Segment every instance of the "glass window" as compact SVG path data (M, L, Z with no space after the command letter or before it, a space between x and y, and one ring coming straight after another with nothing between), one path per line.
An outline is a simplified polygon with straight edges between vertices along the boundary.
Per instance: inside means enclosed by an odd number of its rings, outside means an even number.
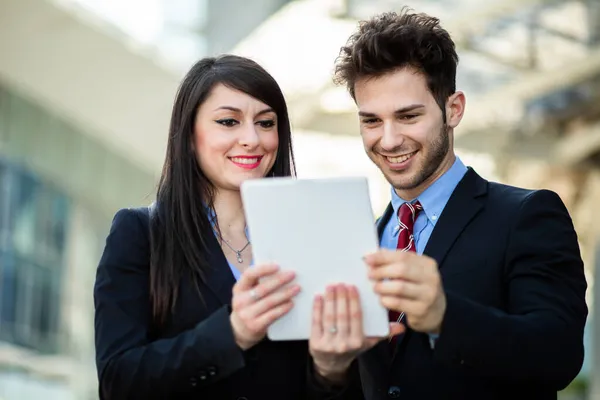
M45 353L55 353L59 350L58 334L60 327L61 284L64 267L64 255L69 208L68 198L54 188L42 182L30 173L9 164L0 164L5 166L0 169L0 193L6 193L0 205L0 213L5 210L3 218L0 222L0 230L4 224L7 238L4 246L0 246L0 338L7 341Z
M16 288L17 290L17 279L14 261L8 253L0 253L0 264L1 268L0 283L0 339L5 341L12 342L14 337L15 319L17 299Z
M7 246L8 236L8 218L9 212L8 205L9 207L10 186L6 167L0 159L0 250ZM1 265L0 267L0 276L1 274Z
M15 195L10 214L12 217L11 226L12 244L16 253L20 255L32 257L35 251L36 227L36 197L38 194L38 184L31 176L16 172L16 179L14 180L15 188Z

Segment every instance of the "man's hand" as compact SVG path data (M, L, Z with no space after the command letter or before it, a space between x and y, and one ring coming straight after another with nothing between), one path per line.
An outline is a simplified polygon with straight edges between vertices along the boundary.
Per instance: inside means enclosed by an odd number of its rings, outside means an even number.
M372 347L383 338L368 338L364 336L362 326L363 320L358 291L354 286L340 284L328 287L324 298L319 295L315 297L313 308L313 316L311 336L309 342L309 348L317 374L329 382L336 384L343 383L346 373L354 359L362 352ZM392 334L400 334L405 327L394 323L391 327Z
M382 249L365 257L365 261L369 267L369 277L376 281L374 289L379 296L383 305L387 308L405 314L408 325L415 331L433 334L439 334L446 309L446 297L442 285L437 262L430 257L419 255L413 252L405 252Z

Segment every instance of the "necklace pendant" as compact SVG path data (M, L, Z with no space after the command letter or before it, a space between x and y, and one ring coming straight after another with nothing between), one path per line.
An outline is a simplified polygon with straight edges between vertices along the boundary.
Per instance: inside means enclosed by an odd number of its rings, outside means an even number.
M236 253L237 257L237 261L240 263L243 263L243 258L242 260L241 252L237 251Z

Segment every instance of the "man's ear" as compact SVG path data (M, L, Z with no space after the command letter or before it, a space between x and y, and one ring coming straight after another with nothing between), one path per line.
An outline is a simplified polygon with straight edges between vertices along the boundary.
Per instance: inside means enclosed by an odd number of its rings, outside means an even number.
M448 127L452 128L456 128L459 124L463 117L466 105L466 97L462 91L458 91L451 95L448 99L446 103L446 109L447 123Z

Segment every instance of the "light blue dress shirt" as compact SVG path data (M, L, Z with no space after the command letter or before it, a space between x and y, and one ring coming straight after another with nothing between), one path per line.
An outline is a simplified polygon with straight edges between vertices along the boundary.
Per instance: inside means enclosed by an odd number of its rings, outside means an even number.
M392 216L385 226L380 243L380 247L388 249L396 249L397 245L399 230L398 218L397 217L400 206L405 202L414 202L418 200L421 204L423 209L418 215L415 221L413 229L413 235L417 254L423 254L431 234L449 199L458 184L462 179L467 171L466 167L457 156L455 161L449 170L447 171L422 193L415 199L403 199L399 197L393 187L391 190L393 212ZM430 334L430 344L433 349L438 335Z
M396 249L398 240L399 226L397 217L400 206L405 202L414 202L418 200L421 204L423 209L416 218L413 230L413 234L417 253L422 255L433 230L443 210L454 190L467 171L466 167L457 156L455 161L449 170L447 171L420 195L415 199L403 199L399 197L393 188L391 189L392 205L394 213L386 225L383 232L380 244L381 248Z

